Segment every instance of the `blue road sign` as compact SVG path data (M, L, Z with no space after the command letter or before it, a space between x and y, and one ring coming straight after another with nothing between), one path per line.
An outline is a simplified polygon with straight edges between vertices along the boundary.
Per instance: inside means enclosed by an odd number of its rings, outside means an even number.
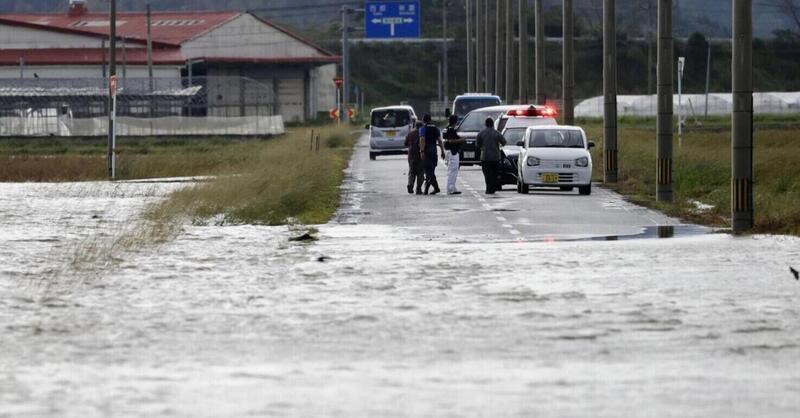
M420 6L418 0L410 1L386 1L367 1L365 5L365 25L367 38L420 38Z

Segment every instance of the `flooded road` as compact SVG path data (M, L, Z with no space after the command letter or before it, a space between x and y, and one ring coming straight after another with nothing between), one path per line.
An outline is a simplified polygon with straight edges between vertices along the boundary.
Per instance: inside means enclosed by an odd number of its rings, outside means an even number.
M786 237L704 234L661 215L629 204L610 192L596 189L592 197L506 192L483 203L470 192L459 198L405 196L402 159L370 161L360 147L349 171L343 208L334 222L320 227L320 240L309 245L288 241L296 233L284 227L187 225L175 240L155 249L127 253L102 275L77 280L62 272L65 254L98 236L109 237L127 227L143 207L181 184L0 184L0 416L555 416L796 417L800 408L800 285L789 275L788 266L800 264L800 239ZM466 170L463 187L479 188L478 173ZM653 226L673 226L674 235L661 240ZM571 202L560 218L552 203Z

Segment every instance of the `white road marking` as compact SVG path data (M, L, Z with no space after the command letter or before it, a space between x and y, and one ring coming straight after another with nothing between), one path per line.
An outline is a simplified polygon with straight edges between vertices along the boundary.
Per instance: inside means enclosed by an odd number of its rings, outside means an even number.
M506 222L507 220L506 218L498 216L497 219L498 221L502 222Z
M519 231L514 229L510 229L509 232L510 233L513 235L520 235L520 232Z
M513 226L509 224L504 224L502 225L504 228L508 228L509 229L513 228Z

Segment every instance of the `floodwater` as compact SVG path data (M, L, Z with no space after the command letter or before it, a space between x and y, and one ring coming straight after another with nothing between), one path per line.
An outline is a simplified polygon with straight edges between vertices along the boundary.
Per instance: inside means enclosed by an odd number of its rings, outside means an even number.
M114 254L117 259L97 275L73 275L64 263L77 248L110 240L134 222L142 207L182 185L178 183L84 184L0 184L0 416L63 417L106 416L551 416L797 417L800 410L800 286L787 269L800 264L800 240L789 237L761 236L734 238L723 233L614 241L536 242L463 242L427 240L390 226L332 224L320 227L320 240L310 244L289 242L294 232L285 227L186 225L176 240L157 248Z

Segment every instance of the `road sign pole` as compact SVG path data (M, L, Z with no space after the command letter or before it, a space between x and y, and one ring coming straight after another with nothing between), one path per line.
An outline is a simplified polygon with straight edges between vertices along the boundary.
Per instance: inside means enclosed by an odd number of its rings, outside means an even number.
M617 114L617 88L616 45L615 0L604 0L603 7L603 26L604 34L603 39L604 101L604 183L617 183L618 174Z
M448 1L444 0L442 3L443 34L443 42L442 46L443 50L443 99L446 103L448 100L448 40L447 17L447 11Z
M502 94L504 89L503 86L503 65L504 61L501 54L503 41L504 39L502 29L502 20L503 14L501 13L503 4L502 0L498 0L495 6L496 7L495 26L495 61L494 76L495 74L494 84L495 88L494 93L498 95Z
M733 0L733 43L732 76L733 109L732 120L732 186L731 199L732 227L734 233L741 233L752 229L754 222L753 177L753 103L752 62L752 38L753 34L752 17L752 0Z
M562 105L563 123L567 125L574 124L574 45L574 21L573 0L564 0L563 5L563 52L562 75L563 104Z
M684 118L683 114L682 97L682 80L685 62L685 57L679 57L678 60L677 72L678 92L678 128L679 146L682 146L683 132Z
M342 74L343 82L340 94L339 118L346 123L347 119L347 113L345 110L348 104L349 88L349 63L350 59L349 54L349 16L352 10L349 6L343 6L341 11L342 15Z
M672 182L673 166L673 76L672 68L673 58L672 7L672 0L658 0L658 22L657 26L658 36L657 52L658 56L657 67L657 104L658 108L657 121L657 174L656 195L657 201L668 202L673 201L673 186Z

